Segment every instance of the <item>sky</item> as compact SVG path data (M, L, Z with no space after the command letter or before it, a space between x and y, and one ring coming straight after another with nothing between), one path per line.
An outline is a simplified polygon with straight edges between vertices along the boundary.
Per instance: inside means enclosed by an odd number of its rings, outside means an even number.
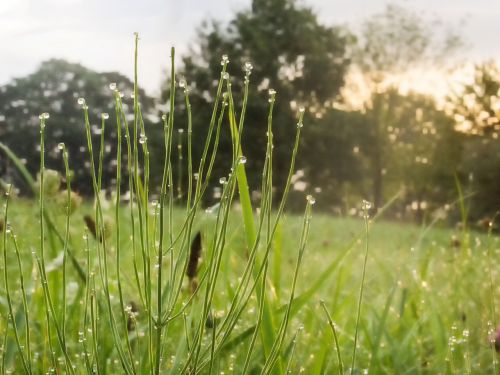
M0 0L0 86L15 77L20 77L34 72L41 62L50 58L63 58L99 71L118 71L131 77L133 69L133 32L140 32L139 71L140 84L151 94L157 93L165 70L169 63L169 50L172 45L176 47L178 54L186 53L195 40L197 27L206 19L230 20L234 13L249 7L251 0L4 0ZM478 61L493 58L500 60L500 0L393 0L392 3L404 6L441 20L444 24L459 28L467 44L463 54L465 58ZM299 0L298 3L313 8L322 23L346 25L354 28L371 15L383 11L388 0Z

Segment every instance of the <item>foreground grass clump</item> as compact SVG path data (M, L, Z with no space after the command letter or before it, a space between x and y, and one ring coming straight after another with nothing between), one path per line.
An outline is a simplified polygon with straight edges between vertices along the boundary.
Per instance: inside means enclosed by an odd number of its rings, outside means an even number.
M255 218L246 180L244 149L241 142L252 64L245 64L245 91L241 113L236 115L227 68L228 56L222 56L222 69L202 158L198 161L192 161L192 130L188 84L181 80L188 115L187 134L187 185L185 195L173 177L174 102L176 85L173 48L169 113L163 117L164 139L164 161L163 176L158 199L150 198L150 157L137 84L137 42L136 38L133 123L128 125L121 94L114 83L109 85L114 96L117 139L116 170L116 188L110 203L102 195L103 153L108 114L101 114L100 144L93 144L88 105L84 97L77 100L82 109L88 144L88 156L94 193L94 204L83 217L85 231L80 233L82 222L74 220L77 197L72 191L69 154L63 142L58 146L65 172L65 191L58 191L61 180L57 174L45 168L45 127L50 126L49 113L40 114L40 170L36 182L5 144L1 148L17 167L38 197L38 211L28 216L38 227L38 234L23 232L10 214L9 206L12 187L8 186L5 200L3 248L5 293L8 319L5 323L5 347L2 365L4 371L87 373L113 372L120 368L126 373L209 373L233 367L236 349L244 345L243 372L259 370L265 373L282 374L286 366L283 349L289 340L288 333L295 290L310 224L312 197L304 201L305 213L300 235L296 239L296 262L286 304L282 309L273 300L268 279L268 265L282 217L294 169L304 111L300 110L288 179L281 202L273 202L273 144L272 115L276 92L270 89L266 160L263 171L259 215ZM220 177L221 191L219 203L212 209L208 220L201 207L216 157L221 131L231 131L233 147L232 166L226 177ZM238 219L229 213L237 194L241 205L245 242L237 252L241 256L237 274L228 273L229 224ZM241 324L249 310L254 310L255 317L250 325ZM31 263L21 254L26 245L31 247L33 256ZM122 204L123 186L128 190L129 204ZM39 239L29 246L23 242L32 236ZM20 289L14 289L13 280L20 280ZM18 262L8 258L14 253Z
M273 146L272 115L276 92L270 91L266 160L262 175L260 210L253 209L246 181L244 119L252 65L245 65L245 92L239 117L234 105L225 55L202 160L192 159L189 90L186 81L181 81L188 113L186 158L188 182L180 194L172 170L173 160L175 77L172 53L170 110L163 123L165 147L164 169L160 197L154 197L149 183L150 155L138 97L136 64L133 122L129 125L120 94L111 83L116 108L114 116L102 114L100 144L92 143L89 110L83 97L79 99L86 129L94 199L82 204L71 188L71 160L64 144L59 145L64 178L44 167L44 128L51 125L48 113L40 116L41 163L39 175L35 180L4 144L0 147L19 169L38 198L38 204L12 196L10 186L3 198L2 259L3 287L0 300L1 373L98 373L155 374L308 373L415 373L496 372L497 358L491 340L496 324L498 237L468 232L465 224L457 234L448 229L434 228L435 221L423 228L381 222L371 228L366 213L370 204L363 202L364 221L316 215L311 225L311 208L315 201L310 195L304 200L305 216L283 215L300 139L303 110L299 110L296 140L282 201L273 203ZM101 195L103 140L110 125L117 128L116 189L109 199ZM233 143L232 168L225 177L210 175L217 155L219 138L222 131L230 131ZM221 194L218 204L205 210L200 207L211 179L220 180Z

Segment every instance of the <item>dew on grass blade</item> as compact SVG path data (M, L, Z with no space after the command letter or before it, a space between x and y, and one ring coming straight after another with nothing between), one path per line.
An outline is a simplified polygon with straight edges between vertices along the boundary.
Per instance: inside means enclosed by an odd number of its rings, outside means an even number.
M276 90L271 88L271 89L268 90L269 97L268 102L271 103L275 101Z
M225 54L223 55L222 56L221 61L221 65L223 65L223 66L229 63L229 60L227 55Z
M139 143L142 144L146 143L147 142L147 138L145 134L143 133L141 133L139 139Z
M79 97L81 98L78 98L77 103L82 106L86 104L86 102L84 98L83 97Z
M249 62L245 62L244 67L245 71L247 75L250 75L253 68L253 65Z
M50 119L48 118L50 117L49 113L45 112L43 114L42 112L39 116L39 119L42 120Z
M107 113L101 113L101 118L105 120L108 119L109 119L109 114Z
M117 90L117 84L114 82L110 83L109 86L110 90L115 91Z
M58 148L59 150L63 150L65 146L66 145L62 142L58 144Z
M247 162L247 158L245 156L241 156L239 160L239 164L245 164Z
M362 208L364 211L368 211L372 206L371 202L367 201L368 200L363 200L362 203Z
M306 198L309 204L314 205L316 202L315 198L311 195L307 195Z

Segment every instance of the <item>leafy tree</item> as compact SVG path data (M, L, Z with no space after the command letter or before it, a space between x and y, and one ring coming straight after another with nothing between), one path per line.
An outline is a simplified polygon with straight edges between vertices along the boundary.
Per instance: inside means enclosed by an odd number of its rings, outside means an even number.
M0 140L26 161L28 169L34 174L39 168L39 122L38 115L43 112L50 112L50 117L46 129L46 163L49 168L62 169L61 157L57 148L58 142L64 142L69 150L74 176L73 186L82 193L91 193L91 188L89 171L90 165L83 161L88 159L82 155L87 152L83 112L76 99L84 97L89 108L89 112L96 148L98 143L101 120L101 113L107 112L111 117L106 126L105 166L103 179L104 187L113 181L116 153L116 145L113 141L116 137L116 122L112 120L114 116L114 98L108 86L112 82L116 82L118 89L125 94L124 102L132 107L127 101L133 91L133 84L129 79L118 73L97 73L78 64L73 64L63 60L52 59L43 63L36 72L26 77L15 79L10 83L0 88ZM140 95L145 113L152 108L153 102L141 89ZM4 170L13 176L14 170L10 168L8 162L4 160Z
M391 111L395 106L385 101L394 98L393 86L388 86L386 81L391 75L404 73L412 68L436 63L448 57L461 45L461 39L456 33L452 32L445 33L445 38L439 38L436 29L440 27L436 22L405 8L395 5L388 5L383 13L374 15L365 21L361 26L361 30L357 37L357 43L353 49L354 69L361 78L363 90L371 92L370 98L364 105L363 111L367 112L371 137L368 144L370 151L370 173L372 177L372 197L375 207L379 207L383 199L384 185L387 155L385 147L387 143L387 129L394 115ZM354 92L349 95L358 94ZM387 91L387 95L382 94Z
M304 139L303 148L307 153L300 164L308 184L307 188L317 196L319 200L325 204L323 208L328 207L330 211L338 213L345 213L354 205L361 201L367 194L363 181L366 180L362 161L358 151L361 140L366 137L367 125L365 115L358 111L350 111L333 108L327 110L321 119L317 119L308 126L307 135Z
M465 144L463 166L462 166L464 178L462 180L462 184L467 192L472 195L468 198L468 209L469 219L474 222L481 221L485 219L491 220L500 210L500 140L483 136L473 136L468 138Z
M351 38L345 30L321 25L311 9L298 7L295 0L253 0L250 9L237 13L232 21L225 26L215 22L205 25L199 32L197 50L184 57L181 74L191 83L191 100L193 111L193 125L195 136L203 136L210 118L215 89L220 75L220 59L223 54L227 54L230 60L229 69L233 93L237 99L242 97L243 67L248 60L253 65L243 148L249 168L249 180L251 187L256 188L265 153L268 100L268 88L277 90L277 101L273 117L275 145L275 182L279 193L285 179L295 131L296 113L301 105L307 107L306 128L322 115L343 84L344 74L349 64L346 54L346 47ZM227 127L222 135L219 161L215 174L222 176L228 173L231 149ZM313 150L302 149L301 160L307 165L309 155ZM199 142L195 142L194 151L196 156L200 156ZM311 136L305 127L305 137ZM185 120L178 118L177 122L182 124ZM307 144L314 143L308 139Z
M475 65L473 82L463 85L449 95L447 103L447 111L455 119L457 128L459 130L472 135L484 135L493 137L496 139L500 130L500 67L493 61Z
M366 112L367 124L367 133L360 151L365 158L366 174L374 173L372 181L376 188L382 186L377 180L379 173L385 180L385 189L377 192L381 199L387 198L403 186L405 190L404 208L416 211L420 219L423 209L446 203L456 197L454 174L459 171L463 149L463 137L453 129L453 122L442 110L438 110L432 98L418 94L401 95L395 88L384 92L373 94L372 99L373 106ZM373 171L373 165L378 166Z
M446 108L449 115L453 117L457 129L462 132L466 140L463 165L463 174L472 178L467 183L473 195L470 199L470 214L472 219L478 219L494 216L500 206L500 141L499 137L500 127L500 68L495 62L487 62L476 66L472 82L462 86L449 96Z

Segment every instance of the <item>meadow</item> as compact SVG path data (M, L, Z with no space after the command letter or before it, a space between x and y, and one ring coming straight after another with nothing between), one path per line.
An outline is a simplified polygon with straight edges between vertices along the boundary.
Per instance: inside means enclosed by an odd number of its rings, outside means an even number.
M494 373L496 354L489 341L494 330L493 295L498 289L491 281L497 278L498 238L482 233L379 221L370 224L368 262L361 316L356 368L374 373ZM337 373L339 368L334 339L320 301L324 302L336 326L341 355L346 367L351 359L356 321L356 311L366 237L362 219L338 218L314 213L307 245L299 276L289 330L283 348L283 356L291 373ZM28 230L37 226L37 211L32 201L14 199L11 203L11 227L16 229L27 296L33 372L43 372L52 368L48 341L42 284L31 249L36 249L39 243L37 231ZM83 333L85 325L86 288L72 267L68 264L66 342L76 373L86 373L86 355L99 364L101 373L116 373L119 362L109 330L105 311L99 311L98 357L94 358L85 342L92 335ZM282 221L269 262L268 281L274 319L279 321L290 294L302 218L288 214ZM212 312L220 320L226 315L248 257L240 211L233 210L230 215L225 252L221 260L221 274L214 296ZM253 295L225 347L214 363L214 373L240 373L249 347L251 329L257 320L259 307ZM129 232L121 231L123 299L126 305L137 309L137 325L129 332L134 354L141 363L147 362L145 344L136 343L137 337L147 335L146 315L135 287L132 251ZM71 235L75 258L84 266L89 248L94 268L96 239L89 234L83 218L92 212L92 205L85 204L72 215ZM11 295L22 346L25 351L22 296L15 252L9 244L7 258ZM61 305L62 247L56 245L48 250L47 276L56 307ZM0 325L4 334L3 371L14 373L23 372L11 327L5 318ZM180 339L187 339L183 319L179 319L165 336L164 371L173 369ZM202 211L194 227L202 234L203 252L212 240L216 217L214 213ZM116 275L113 269L109 274L111 299L114 309L119 309ZM257 348L248 373L259 373L264 362L263 355ZM52 345L58 356L56 364L62 372L65 362L52 332ZM182 298L189 299L191 291L187 277L181 290ZM185 319L199 319L199 309L186 310ZM131 218L124 213L121 221L124 228L131 228ZM8 306L3 289L2 316L8 316ZM64 226L64 214L56 216L57 226ZM175 208L174 217L182 218L182 209ZM111 247L108 255L113 259L116 255L116 249ZM205 267L206 255L202 254L200 269ZM95 295L103 293L102 288L96 284ZM205 341L209 341L212 328L207 329ZM137 373L149 372L138 365Z
M92 142L89 109L84 98L78 99L88 140L87 154L92 176L93 198L82 203L71 190L71 160L64 144L59 145L63 175L44 168L45 129L50 126L50 114L40 114L40 170L37 177L29 175L20 159L4 145L0 146L33 190L34 199L16 198L12 185L5 186L2 240L2 274L0 336L3 340L0 373L192 374L377 373L497 373L495 345L498 239L489 229L479 233L468 229L464 197L460 196L454 207L463 214L458 228L449 228L437 218L421 226L382 220L384 210L372 217L368 201L359 202L359 218L334 217L314 212L316 197L303 196L303 215L285 213L302 130L304 109L298 108L295 140L284 193L278 202L273 198L273 145L272 116L276 92L269 90L267 145L259 202L251 201L245 171L245 110L252 65L245 65L245 95L242 108L237 110L231 92L231 79L226 71L228 57L222 56L221 73L202 160L191 160L191 122L187 123L186 165L187 185L181 187L174 177L172 157L176 79L171 79L169 111L163 118L165 149L163 180L157 195L149 185L150 158L135 79L133 119L129 124L116 83L109 86L115 99L115 114L101 114L101 143ZM117 126L116 185L109 198L101 194L103 144L108 126ZM211 176L222 127L230 128L233 145L232 167L227 176ZM220 181L218 203L206 208L203 199L212 180ZM178 87L184 91L186 107L189 115L189 85L180 80ZM175 77L173 49L171 77Z

